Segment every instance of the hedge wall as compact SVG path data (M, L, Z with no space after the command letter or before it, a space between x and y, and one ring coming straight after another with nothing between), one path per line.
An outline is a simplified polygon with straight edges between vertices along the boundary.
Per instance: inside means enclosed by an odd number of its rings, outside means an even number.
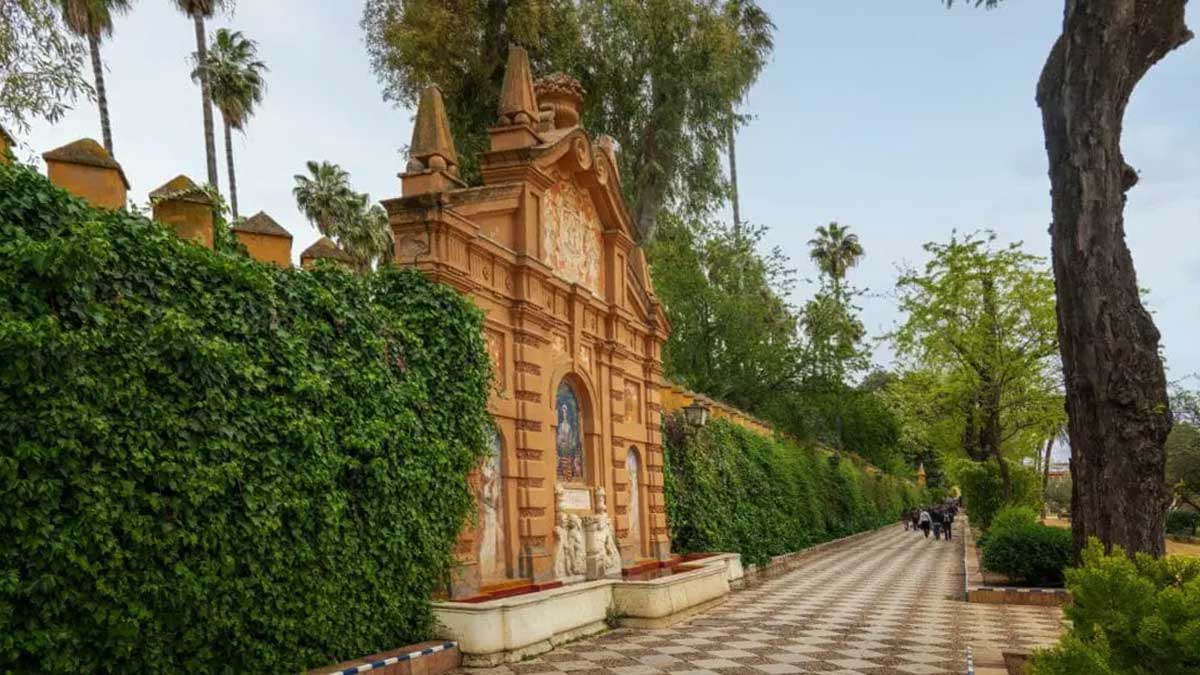
M665 476L666 497L673 549L681 553L705 551L730 551L740 553L747 564L762 564L777 555L898 521L902 511L917 504L922 493L912 484L885 473L871 473L851 460L819 450L802 448L758 435L725 420L712 420L702 428L689 428L678 414L664 420L666 465Z
M457 295L409 271L390 270L364 277L329 268L307 272L279 269L183 242L160 224L134 214L91 209L23 166L0 166L0 573L0 672L293 672L424 639L433 622L427 598L444 581L453 543L473 503L465 475L483 453L490 366L482 340L480 313Z

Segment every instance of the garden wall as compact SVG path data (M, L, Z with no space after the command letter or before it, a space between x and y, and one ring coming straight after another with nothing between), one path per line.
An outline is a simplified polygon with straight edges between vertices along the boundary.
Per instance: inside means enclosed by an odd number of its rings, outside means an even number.
M673 549L678 553L721 551L738 552L746 564L764 564L775 556L898 521L901 512L919 503L922 493L912 483L879 471L852 456L796 446L789 441L766 437L727 419L713 419L703 426L690 425L680 413L666 417L664 424L667 506Z
M164 225L131 212L91 208L22 165L0 165L0 542L0 672L292 672L421 640L431 628L430 595L444 585L454 540L474 502L466 477L483 453L490 368L478 311L456 293L409 269L356 277L336 269L286 270L185 242Z

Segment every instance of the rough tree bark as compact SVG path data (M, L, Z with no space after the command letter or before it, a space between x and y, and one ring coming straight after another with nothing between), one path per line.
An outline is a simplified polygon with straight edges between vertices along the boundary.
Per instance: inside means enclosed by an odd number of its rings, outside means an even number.
M218 189L218 181L214 126L211 97L207 76L202 69L200 74L201 84L202 106L205 141L208 183ZM195 34L197 45L197 60L202 63L206 62L207 48L204 17L196 13L193 17Z
M736 125L731 121L728 131L728 161L730 176L730 190L733 220L733 225L735 229L740 228L741 224L736 159Z
M1044 459L1041 464L1040 469L1042 473L1042 510L1041 514L1042 520L1046 519L1048 512L1046 497L1048 490L1049 475L1053 444L1056 439L1056 436L1051 436L1047 442L1044 453Z
M227 173L229 184L230 200L232 220L236 222L238 219L238 207L236 181L232 145L232 128L228 120L223 120L225 148L226 149Z
M102 130L102 135L104 146L110 156L113 155L113 145L102 59L100 55L100 38L94 31L89 31L88 39L95 83L95 88Z
M1065 376L1073 482L1072 525L1077 556L1089 537L1097 537L1109 548L1120 544L1130 555L1140 550L1159 557L1163 554L1166 499L1164 442L1172 425L1163 366L1158 351L1160 334L1142 304L1130 253L1125 243L1123 213L1127 192L1137 181L1137 173L1124 160L1120 146L1123 118L1132 90L1154 64L1193 37L1185 23L1185 0L1066 0L1063 31L1050 52L1037 86L1037 101L1042 113L1052 191L1052 255L1056 284L1058 331Z

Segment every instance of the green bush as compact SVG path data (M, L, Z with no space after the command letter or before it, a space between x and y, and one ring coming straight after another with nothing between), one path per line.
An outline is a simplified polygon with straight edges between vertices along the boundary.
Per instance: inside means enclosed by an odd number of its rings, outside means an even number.
M978 546L982 548L986 547L992 533L1010 528L1037 525L1040 521L1039 514L1031 508L1026 506L1011 505L1002 507L994 517L989 528L981 533L977 539Z
M1108 556L1099 542L1093 538L1083 552L1081 567L1067 570L1067 584L1074 601L1063 610L1072 627L1056 648L1035 652L1031 662L1033 675L1111 674L1116 675L1179 675L1200 673L1200 559L1177 556L1156 560L1145 554L1138 554L1132 562L1118 546Z
M726 551L738 552L748 564L763 564L774 556L897 521L901 512L922 501L916 486L888 474L868 471L853 459L797 447L758 435L725 420L714 420L701 428L689 427L680 416L669 416L664 422L666 464L665 485L672 546L677 552Z
M24 166L0 167L0 569L0 672L293 672L424 639L431 627L430 593L443 584L458 530L473 506L466 476L486 448L484 429L490 372L478 311L454 292L407 270L357 276L336 269L284 270L182 241L162 225L135 214L88 208Z
M1200 528L1200 512L1188 511L1175 509L1168 512L1167 516L1165 529L1168 534L1186 536L1195 536Z
M993 527L989 532L982 550L982 563L988 569L1005 575L1015 582L1033 585L1057 585L1063 582L1063 570L1071 564L1073 559L1073 543L1072 534L1069 530L1047 526L1039 523L1013 522L1001 528Z
M1040 511L1041 503L1040 490L1041 484L1039 475L1031 468L1007 461L1012 487L1012 497L1006 501L998 465L996 461L977 462L965 459L952 464L951 471L961 490L964 508L969 513L972 525L984 529L988 528L997 512L1006 505L1024 505Z

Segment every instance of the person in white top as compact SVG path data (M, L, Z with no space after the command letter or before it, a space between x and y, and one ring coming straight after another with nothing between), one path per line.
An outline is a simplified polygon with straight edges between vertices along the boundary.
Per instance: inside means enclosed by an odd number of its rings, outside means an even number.
M927 539L929 535L931 526L931 517L928 511L923 509L919 516L919 525Z

